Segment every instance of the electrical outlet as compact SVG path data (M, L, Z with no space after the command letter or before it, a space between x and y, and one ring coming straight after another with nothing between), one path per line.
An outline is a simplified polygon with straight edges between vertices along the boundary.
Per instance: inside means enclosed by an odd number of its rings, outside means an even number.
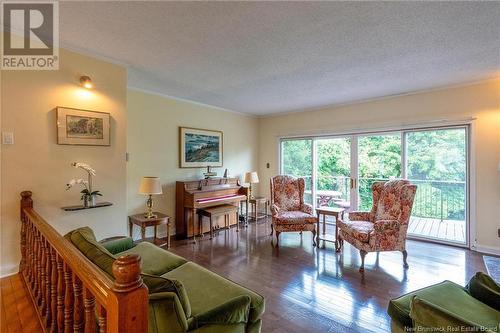
M7 145L13 145L14 143L14 134L11 132L2 132L2 144Z

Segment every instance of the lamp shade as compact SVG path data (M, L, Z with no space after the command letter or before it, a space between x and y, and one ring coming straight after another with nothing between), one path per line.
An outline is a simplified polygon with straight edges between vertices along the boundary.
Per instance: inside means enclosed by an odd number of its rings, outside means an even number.
M139 188L139 193L142 194L162 194L162 189L159 178L157 177L143 177Z
M254 171L252 172L246 172L245 175L244 182L247 183L259 183L258 173Z

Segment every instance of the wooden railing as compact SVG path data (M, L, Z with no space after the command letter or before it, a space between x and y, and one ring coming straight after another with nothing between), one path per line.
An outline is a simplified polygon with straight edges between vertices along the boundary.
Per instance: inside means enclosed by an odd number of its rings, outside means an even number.
M45 332L84 333L106 332L115 333L148 332L148 292L142 281L140 274L140 256L130 255L119 257L113 264L114 281L91 262L34 211L31 191L23 191L21 195L21 255L20 272L30 294Z

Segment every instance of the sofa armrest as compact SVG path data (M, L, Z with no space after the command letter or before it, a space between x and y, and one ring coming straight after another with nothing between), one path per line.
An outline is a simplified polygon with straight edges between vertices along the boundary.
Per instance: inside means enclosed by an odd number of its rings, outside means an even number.
M349 212L349 220L356 221L371 221L371 216L370 212L358 211L351 211L353 212Z
M251 300L248 295L241 295L229 300L222 304L201 314L197 315L193 317L193 324L196 326L191 328L197 328L209 324L222 324L227 325L244 323L248 322Z
M135 245L132 238L130 237L121 237L123 238L119 238L105 239L99 242L107 250L114 255L127 250L133 248Z
M177 296L174 292L160 292L149 295L149 326L150 324L149 332L185 333L188 329L188 322L181 304Z
M301 206L301 211L312 215L313 213L313 209L312 205L311 205L307 203L303 203Z
M397 220L376 220L374 224L374 231L376 232L395 231L399 230L400 224L401 223Z
M277 205L273 204L272 204L270 208L271 210L272 216L274 216L278 214L280 210L280 209Z
M482 332L492 332L494 328L481 326L479 323L474 323L464 319L447 310L428 301L415 296L412 300L410 310L410 316L413 321L415 330L424 332L430 329L438 330L444 332L449 331L451 327L456 331L462 331L462 329L466 329L471 332L475 331Z

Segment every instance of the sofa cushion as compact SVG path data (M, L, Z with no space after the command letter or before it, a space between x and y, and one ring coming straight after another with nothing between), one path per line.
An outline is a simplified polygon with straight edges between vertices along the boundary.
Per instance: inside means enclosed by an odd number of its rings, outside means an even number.
M141 277L148 288L149 295L150 294L165 292L175 292L181 304L184 311L186 317L189 318L191 315L191 308L189 300L185 289L183 285L180 281L174 279L170 279L165 277L157 276L149 274L141 273Z
M417 332L423 332L432 330L439 331L483 332L497 332L500 321L500 312L490 307L470 296L464 290L454 289L453 297L442 295L435 297L432 301L427 298L423 299L417 295L412 300L410 312L410 316L413 320L415 328Z
M264 297L252 291L214 273L192 262L189 262L163 275L164 277L176 279L182 282L186 290L191 306L193 316L201 314L220 305L233 298L242 295L247 295L251 298L249 318L250 323L259 319L263 313L265 308L265 302Z
M188 262L183 258L152 244L147 242L141 242L131 249L118 253L117 256L129 254L136 254L140 256L142 260L142 273L154 275L161 275Z
M481 272L477 272L471 279L466 287L470 295L489 306L499 311L500 311L500 285L494 281L491 277Z
M370 238L370 234L374 229L374 224L368 221L354 221L346 220L344 221L339 221L339 228L344 232L350 235L356 239L362 242L368 243Z
M123 238L113 239L105 241L100 241L99 243L111 253L116 254L124 251L134 247L135 245L132 238L130 237L125 237Z
M72 231L65 235L64 237L72 242L87 258L101 269L107 273L113 279L112 265L116 258L107 250L100 244L97 241L93 232L91 228L87 227L83 227Z
M443 281L443 282L421 289L415 291L399 297L390 301L388 308L388 313L394 321L399 322L402 327L412 327L412 320L410 316L410 310L412 298L418 294L419 298L431 301L436 301L439 303L455 303L460 304L464 298L472 298L467 293L465 289L459 285L449 281Z

